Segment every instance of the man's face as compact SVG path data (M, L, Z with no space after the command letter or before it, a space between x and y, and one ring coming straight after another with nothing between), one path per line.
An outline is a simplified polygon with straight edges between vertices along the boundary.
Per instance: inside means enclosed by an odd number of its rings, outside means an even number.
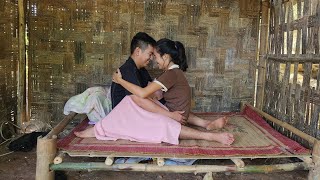
M146 67L153 58L154 50L154 48L150 45L148 45L146 49L144 51L141 49L140 48L139 59L139 63L140 67Z

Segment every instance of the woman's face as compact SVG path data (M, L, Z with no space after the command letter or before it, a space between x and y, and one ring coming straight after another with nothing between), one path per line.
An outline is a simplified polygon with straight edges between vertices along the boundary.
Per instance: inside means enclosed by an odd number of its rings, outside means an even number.
M164 70L166 70L169 63L165 61L165 60L156 50L154 51L155 61L156 61L159 68L159 69Z

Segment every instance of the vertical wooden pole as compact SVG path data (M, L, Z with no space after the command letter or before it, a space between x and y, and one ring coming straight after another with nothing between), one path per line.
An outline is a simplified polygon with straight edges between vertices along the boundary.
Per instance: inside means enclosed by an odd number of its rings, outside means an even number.
M25 87L26 69L25 65L26 65L25 44L25 1L23 0L18 0L19 21L19 60L17 72L17 78L18 76L17 83L17 125L20 126L24 121L25 123L26 115L26 99L25 92L26 88Z
M267 54L268 44L268 35L269 11L269 1L267 0L262 0L262 9L260 34L260 42L259 57L258 76L257 84L256 103L256 107L260 109L262 109L264 98L264 88L265 84L266 66L266 59L265 55Z
M311 169L310 169L309 173L308 180L319 180L320 178L320 141L316 140L316 141L313 147L312 158L314 167Z
M37 145L37 154L36 173L36 180L53 180L54 178L54 171L52 171L49 169L49 165L53 163L56 154L57 148L56 143L57 145L57 136L53 136L52 138L45 138L47 137L42 138L38 138Z

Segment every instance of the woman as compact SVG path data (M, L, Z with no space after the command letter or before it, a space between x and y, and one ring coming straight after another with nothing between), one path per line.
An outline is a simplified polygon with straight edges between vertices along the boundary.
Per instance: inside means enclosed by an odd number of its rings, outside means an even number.
M229 146L234 140L233 135L229 133L221 133L203 132L183 125L189 117L190 111L191 95L190 88L183 72L187 70L187 65L184 46L179 42L175 42L168 39L162 39L157 42L156 49L154 53L156 61L160 69L165 70L157 79L144 88L137 86L126 81L121 78L121 72L119 71L113 75L113 81L121 85L135 95L127 96L101 121L97 123L94 127L80 132L74 133L79 137L95 137L102 140L107 140L126 139L141 142L152 142L156 143L165 142L172 144L179 144L178 139L195 139L212 141L216 141ZM153 106L161 106L167 112L181 112L183 118L177 121L173 119L161 112L151 111L152 107L142 108L136 103L141 98L148 98L158 91L162 89L164 98L166 102L165 107L158 102L150 103Z

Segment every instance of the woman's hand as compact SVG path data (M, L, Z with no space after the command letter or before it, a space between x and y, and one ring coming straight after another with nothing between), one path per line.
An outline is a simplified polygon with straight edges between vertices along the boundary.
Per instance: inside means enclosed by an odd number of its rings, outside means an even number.
M122 73L121 75L120 69L116 69L118 70L114 73L113 72L113 76L112 81L118 84L119 84L119 82L122 78Z
M170 117L178 122L183 125L187 124L186 117L185 118L182 114L185 112L183 111L173 111L175 112L171 112L171 116Z

